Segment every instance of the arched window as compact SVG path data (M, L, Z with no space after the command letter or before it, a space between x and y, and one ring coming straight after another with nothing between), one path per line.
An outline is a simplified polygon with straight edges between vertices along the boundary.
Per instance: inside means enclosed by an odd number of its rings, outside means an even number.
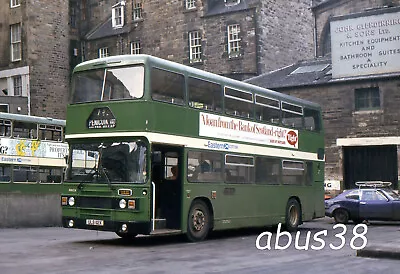
M329 55L331 52L331 37L330 26L330 22L328 21L325 25L322 32L321 37L320 49L319 51L323 57L324 56Z

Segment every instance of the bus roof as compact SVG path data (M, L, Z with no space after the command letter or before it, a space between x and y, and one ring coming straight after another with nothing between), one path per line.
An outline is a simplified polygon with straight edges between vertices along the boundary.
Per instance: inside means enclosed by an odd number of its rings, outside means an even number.
M66 121L64 120L47 117L31 116L29 115L17 114L0 112L0 119L15 120L13 121L27 122L41 124L46 124L57 125L65 127L66 123Z
M102 67L109 67L130 65L139 64L150 64L153 66L166 69L177 72L184 73L190 76L199 77L205 80L216 82L223 82L227 86L240 89L241 88L248 91L252 90L257 94L265 96L269 96L293 103L297 103L308 107L320 109L320 105L316 103L268 89L220 75L209 72L171 61L148 55L142 54L135 55L120 55L101 58L86 61L81 63L76 66L73 72L75 73L81 71L101 68Z

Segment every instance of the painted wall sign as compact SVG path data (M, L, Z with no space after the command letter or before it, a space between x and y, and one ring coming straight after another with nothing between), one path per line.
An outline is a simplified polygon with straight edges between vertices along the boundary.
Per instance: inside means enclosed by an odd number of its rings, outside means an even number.
M395 12L393 11L380 14L375 14L367 16L349 18L333 20L330 24L331 36L332 64L332 78L338 78L365 75L379 74L396 72L400 72L400 11Z
M298 130L294 130L286 128L271 125L267 125L233 118L220 116L208 113L200 113L199 118L199 135L202 136L249 142L268 145L298 149Z

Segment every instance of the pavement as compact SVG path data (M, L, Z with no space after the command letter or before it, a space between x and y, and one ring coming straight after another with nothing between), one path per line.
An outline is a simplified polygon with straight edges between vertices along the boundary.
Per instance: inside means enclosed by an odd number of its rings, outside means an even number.
M357 256L360 257L381 258L391 259L395 259L400 260L400 241L398 240L389 244L385 244L375 245L368 246L363 249L359 250L357 250Z
M381 241L376 242L375 240L373 245L368 245L364 248L356 251L358 252L355 254L359 257L382 258L389 259L393 259L400 260L400 237L397 236L398 231L400 231L396 229L396 234L394 234L389 242L382 243ZM367 222L368 227L370 224ZM398 228L398 223L397 226Z

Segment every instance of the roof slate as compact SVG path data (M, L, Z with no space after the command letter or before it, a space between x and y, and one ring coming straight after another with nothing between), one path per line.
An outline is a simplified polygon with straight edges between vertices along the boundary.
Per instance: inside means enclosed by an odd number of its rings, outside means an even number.
M358 80L400 77L400 71L391 73L370 75L364 75L342 78L332 78L332 63L330 57L322 57L314 59L302 61L300 61L294 64L251 78L245 80L245 82L266 88L274 89L304 86L311 86ZM309 71L305 68L308 66L313 66L316 68L324 68L321 70ZM296 69L300 69L306 72L302 73L293 73Z
M235 12L244 10L249 9L249 7L246 0L241 0L240 3L236 4L237 5L227 6L225 5L225 1L218 0L216 1L209 1L208 10L206 14L206 16L210 16L217 15L225 13Z
M129 25L125 23L123 27L119 28L113 28L112 26L111 17L107 19L101 24L86 34L85 39L88 40L93 40L121 34L128 33L129 33L130 29Z

